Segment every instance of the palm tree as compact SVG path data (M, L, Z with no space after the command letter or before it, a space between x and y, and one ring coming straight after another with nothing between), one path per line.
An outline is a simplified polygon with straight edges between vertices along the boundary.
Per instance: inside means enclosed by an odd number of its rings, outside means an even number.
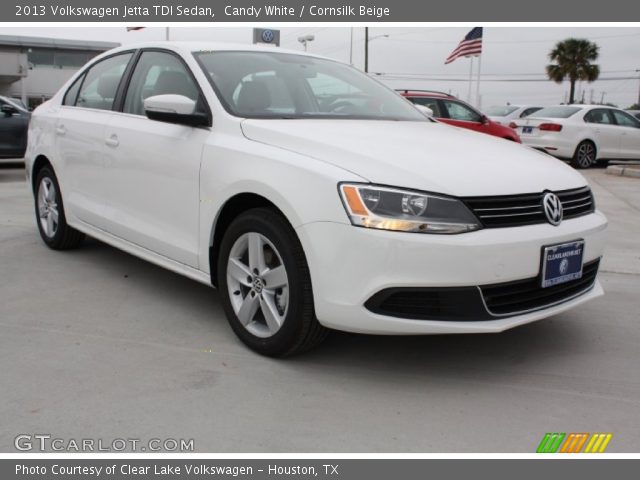
M549 79L559 83L568 78L570 82L570 95L569 104L574 103L575 85L578 80L592 82L596 80L600 73L599 65L595 65L590 62L597 60L599 53L599 46L594 43L584 39L569 38L556 44L549 54L549 59L556 64L547 65L546 70Z

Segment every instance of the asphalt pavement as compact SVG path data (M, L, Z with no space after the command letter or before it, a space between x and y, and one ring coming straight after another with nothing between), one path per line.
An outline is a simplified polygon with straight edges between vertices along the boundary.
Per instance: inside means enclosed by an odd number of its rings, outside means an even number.
M79 251L55 252L46 248L39 238L23 170L2 165L0 175L0 452L15 452L14 438L21 434L43 434L64 440L101 439L110 446L113 439L193 439L196 452L534 452L545 432L612 432L608 452L640 452L640 179L606 175L601 168L587 171L598 205L610 218L609 244L600 275L607 295L556 317L499 334L408 337L381 337L335 333L319 348L302 356L280 361L263 358L244 348L228 326L216 291L90 239Z

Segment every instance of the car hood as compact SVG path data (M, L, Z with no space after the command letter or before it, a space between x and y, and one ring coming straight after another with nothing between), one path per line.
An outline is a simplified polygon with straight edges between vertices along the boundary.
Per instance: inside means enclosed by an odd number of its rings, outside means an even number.
M548 155L510 141L449 126L441 123L423 122L308 119L247 119L242 122L243 133L248 139L295 152L340 167L374 183L461 196L504 195L576 188L588 184L583 176L560 161Z

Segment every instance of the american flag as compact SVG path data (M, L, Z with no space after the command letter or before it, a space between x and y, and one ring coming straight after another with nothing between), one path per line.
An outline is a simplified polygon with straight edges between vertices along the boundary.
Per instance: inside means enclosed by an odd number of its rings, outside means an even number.
M467 57L480 55L482 52L482 45L483 27L475 27L470 31L446 59L444 63L447 64L451 63L461 56Z

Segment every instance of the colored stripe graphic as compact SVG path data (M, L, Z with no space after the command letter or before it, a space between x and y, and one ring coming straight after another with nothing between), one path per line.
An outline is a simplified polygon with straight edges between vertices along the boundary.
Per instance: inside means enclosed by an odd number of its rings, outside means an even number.
M588 438L590 433L572 433L568 435L568 436L561 449L560 448L560 453L578 453L581 451L582 447Z
M536 452L539 453L555 453L559 447L562 441L565 437L567 433L546 433L539 445Z
M535 453L603 453L606 449L613 436L611 433L595 433L592 435L589 433L562 433L554 432L545 434ZM587 444L586 448L582 451L585 444Z
M608 445L612 437L612 433L595 433L592 437L587 446L584 453L603 453Z

